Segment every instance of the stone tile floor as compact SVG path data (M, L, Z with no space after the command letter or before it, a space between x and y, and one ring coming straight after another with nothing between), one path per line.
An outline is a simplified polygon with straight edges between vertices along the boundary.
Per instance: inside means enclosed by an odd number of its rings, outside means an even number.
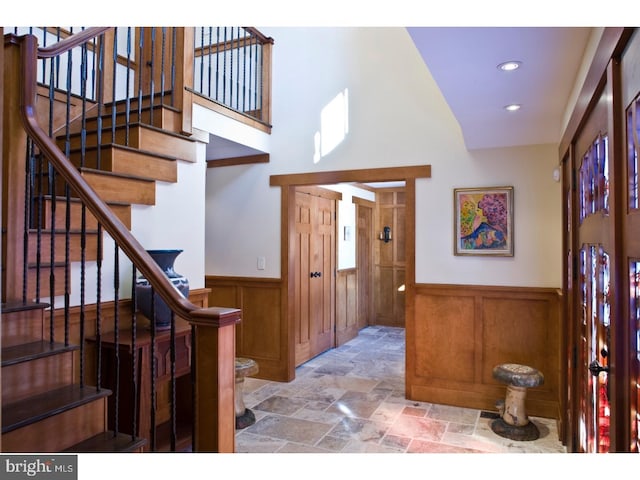
M236 432L236 451L240 453L532 453L567 453L559 440L555 420L535 417L530 418L540 429L540 438L534 441L518 442L495 435L488 425L497 413L407 400L404 394L405 331L401 328L367 327L357 337L341 347L328 351L297 368L295 380L286 384L251 378L245 379L244 392L245 405L256 415L256 423Z

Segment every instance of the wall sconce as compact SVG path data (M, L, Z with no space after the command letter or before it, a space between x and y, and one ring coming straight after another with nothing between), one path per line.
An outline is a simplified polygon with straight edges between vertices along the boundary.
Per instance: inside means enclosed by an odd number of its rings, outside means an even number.
M379 235L379 239L387 243L392 240L391 229L389 226L385 226L384 228L383 226L383 230Z

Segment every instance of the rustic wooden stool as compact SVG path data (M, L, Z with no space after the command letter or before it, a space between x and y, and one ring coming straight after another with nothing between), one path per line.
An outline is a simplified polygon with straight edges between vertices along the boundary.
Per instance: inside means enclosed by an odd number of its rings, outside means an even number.
M497 434L506 438L519 441L529 441L539 439L539 431L536 425L528 419L525 404L527 388L536 387L544 383L544 375L536 369L529 366L511 363L497 365L493 370L493 377L497 380L507 384L506 399L496 402L501 417L491 422L491 429Z
M235 357L235 425L236 429L243 429L255 423L255 415L250 409L246 408L243 397L243 387L245 377L255 375L259 370L258 364L254 360L240 357Z

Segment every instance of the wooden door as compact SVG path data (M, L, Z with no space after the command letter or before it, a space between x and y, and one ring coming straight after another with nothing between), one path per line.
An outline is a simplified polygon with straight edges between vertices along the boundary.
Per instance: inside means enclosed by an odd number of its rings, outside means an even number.
M611 197L612 180L615 172L611 154L609 124L611 116L610 86L607 82L597 95L597 101L575 143L575 176L577 184L576 231L577 274L575 293L575 334L574 355L577 360L575 368L575 416L578 450L586 452L609 452L611 436L611 415L612 399L610 361L612 355L611 328L616 319L611 307L611 294L616 288L616 235L614 219L615 205Z
M294 262L295 266L294 318L295 340L295 365L297 366L335 346L335 199L310 194L305 191L296 191L296 196Z
M631 351L623 351L623 372L629 372L619 388L619 395L623 397L622 408L624 412L620 419L622 431L620 435L621 450L635 452L640 452L640 194L638 187L638 177L640 170L640 77L640 33L637 28L622 56L620 64L622 92L622 106L624 117L624 148L622 165L624 174L621 189L625 191L622 211L623 253L622 269L623 273L622 323L626 326L621 333L621 343Z
M356 219L357 223L356 242L356 246L357 290L358 294L357 311L357 329L359 330L369 325L373 314L373 235L374 205L368 205L362 202L358 202L356 206Z
M385 228L389 228L390 238L386 241L382 239L376 239L375 248L375 265L374 280L375 302L375 324L396 327L405 327L405 270L406 266L405 251L405 189L401 188L380 189L376 193L376 227L375 232L384 235Z
M567 396L569 431L573 432L567 442L570 451L595 452L638 452L640 423L640 332L640 205L638 188L640 123L638 117L640 101L640 36L637 29L629 29L622 35L613 55L602 75L570 148L564 171L570 166L564 189L567 201L565 220L569 231L565 233L565 253L569 254L565 268L567 275L564 287L571 305L564 317L570 322L565 331L569 340L566 372L569 385Z

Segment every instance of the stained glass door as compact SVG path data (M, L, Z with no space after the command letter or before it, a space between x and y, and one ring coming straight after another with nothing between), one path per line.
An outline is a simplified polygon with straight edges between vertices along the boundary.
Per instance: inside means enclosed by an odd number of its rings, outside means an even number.
M610 441L610 410L608 377L610 342L610 309L609 298L610 278L609 257L600 245L587 245L580 250L580 271L581 301L580 358L581 386L580 390L581 405L579 411L579 446L582 451L604 453L609 451Z

